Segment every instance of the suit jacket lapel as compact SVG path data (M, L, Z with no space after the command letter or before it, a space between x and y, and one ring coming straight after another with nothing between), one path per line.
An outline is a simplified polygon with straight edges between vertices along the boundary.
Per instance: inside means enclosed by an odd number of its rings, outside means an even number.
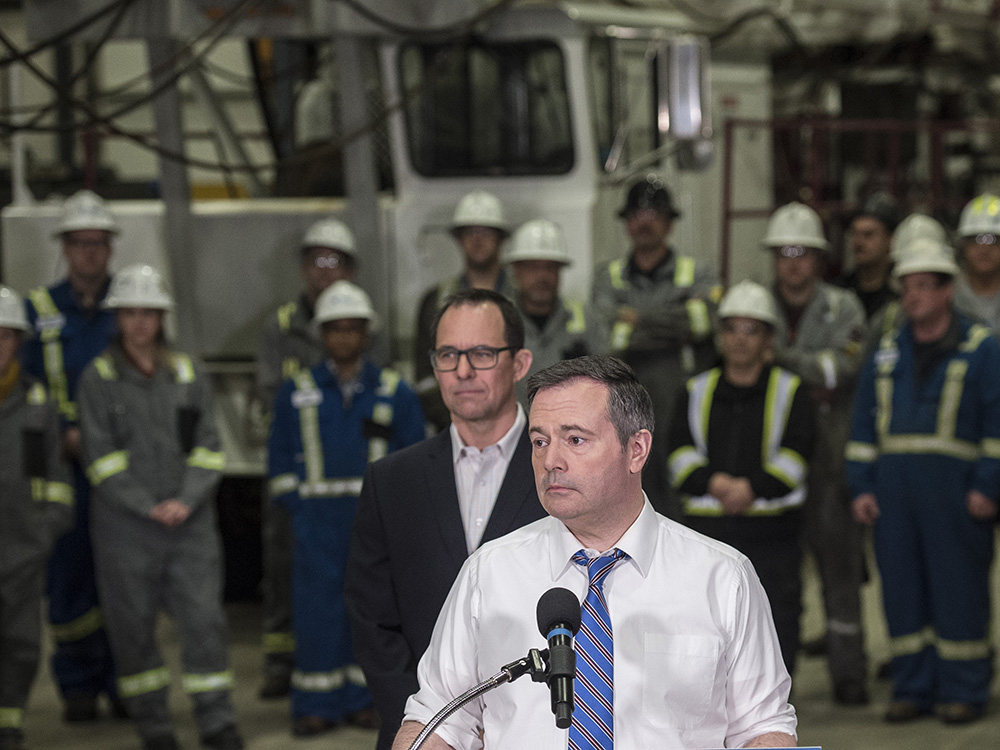
M465 535L460 512L453 464L450 431L446 429L428 441L428 458L426 470L428 509L435 519L444 547L459 567L468 556Z
M510 462L493 509L480 543L495 539L512 531L519 525L517 521L526 502L537 502L537 498L531 459L531 444L526 424L523 430Z

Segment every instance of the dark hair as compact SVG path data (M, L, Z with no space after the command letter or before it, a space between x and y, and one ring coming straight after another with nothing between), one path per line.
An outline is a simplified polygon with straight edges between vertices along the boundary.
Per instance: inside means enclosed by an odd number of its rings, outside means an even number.
M436 337L440 321L445 311L452 307L465 306L473 306L485 303L495 304L499 309L503 318L505 343L516 351L524 348L525 334L523 321L513 304L508 298L492 290L486 289L468 289L452 294L446 298L437 312L431 328L431 340L436 346Z
M653 433L654 417L652 402L648 392L639 382L632 368L620 359L608 356L592 355L561 361L529 377L527 383L529 407L539 391L560 386L574 379L588 379L606 385L608 389L607 416L615 429L623 450L627 447L630 438L644 428Z

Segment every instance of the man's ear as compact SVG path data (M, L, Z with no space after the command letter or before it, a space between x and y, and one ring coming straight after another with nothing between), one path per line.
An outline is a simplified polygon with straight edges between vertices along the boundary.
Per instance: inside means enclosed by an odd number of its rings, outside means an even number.
M638 432L629 438L626 448L629 454L629 471L634 474L641 472L649 457L652 439L651 431L643 429Z
M533 360L533 356L529 349L523 348L514 353L514 382L518 382L527 375Z

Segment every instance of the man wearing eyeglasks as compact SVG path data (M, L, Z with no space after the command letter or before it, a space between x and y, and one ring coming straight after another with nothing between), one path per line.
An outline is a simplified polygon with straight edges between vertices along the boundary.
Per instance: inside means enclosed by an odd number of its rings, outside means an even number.
M981 194L968 203L963 210L959 222L958 233L961 239L961 248L963 259L963 272L956 280L954 286L955 306L958 311L989 326L995 334L1000 330L1000 197L992 194Z
M862 531L849 512L843 455L850 426L853 391L863 355L862 344L865 333L865 312L855 293L822 281L824 254L828 246L819 215L810 207L794 201L776 210L770 219L762 245L774 255L774 294L779 312L775 338L775 363L798 375L818 405L819 415L816 448L809 469L808 495L804 513L805 538L820 571L827 622L827 658L836 702L843 705L865 705L869 699L866 682L867 668L861 627L859 590L863 574Z
M417 690L416 664L428 645L437 615L466 557L480 545L545 516L535 489L525 414L515 397L515 385L529 370L533 356L524 346L524 327L511 301L493 290L470 289L447 298L432 329L434 345L428 356L452 421L450 428L367 467L354 525L345 583L346 604L352 621L355 653L382 721L378 749L388 750L401 723L406 699Z

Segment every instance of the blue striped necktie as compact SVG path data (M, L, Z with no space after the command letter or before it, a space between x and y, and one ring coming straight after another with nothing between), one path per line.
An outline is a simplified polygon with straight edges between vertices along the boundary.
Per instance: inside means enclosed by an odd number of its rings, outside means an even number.
M614 746L613 691L613 642L611 621L603 591L604 581L615 565L628 555L616 548L609 555L588 559L582 549L571 557L576 564L587 567L590 583L581 613L581 625L576 638L577 674L574 682L575 706L569 731L569 750L611 750Z

